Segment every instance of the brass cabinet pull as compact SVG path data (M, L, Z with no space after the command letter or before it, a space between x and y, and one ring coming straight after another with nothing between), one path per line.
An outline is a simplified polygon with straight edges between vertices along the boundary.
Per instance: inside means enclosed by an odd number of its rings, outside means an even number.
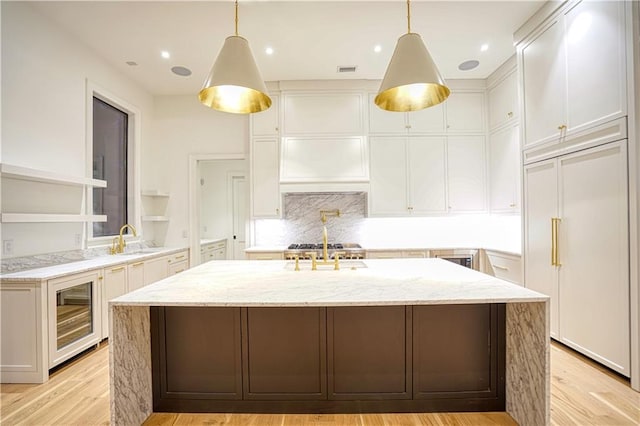
M181 259L185 257L185 255L179 255L181 256L176 256L175 259Z
M560 130L561 131L566 129L567 127L567 126L563 124L559 126L558 125L558 130Z
M498 265L492 265L493 268L507 271L510 269L507 267L502 266Z
M551 262L552 266L562 266L559 262L558 243L558 226L561 218L552 218L551 221L552 246L551 249Z
M508 112L508 114L507 114L509 118L513 117L513 112Z
M99 280L103 280L103 276L99 276L98 278Z
M123 266L119 267L118 267L111 269L111 272L114 273L125 269L125 267Z
M132 266L135 267L140 266L144 264L144 262L136 262L138 263L133 263Z

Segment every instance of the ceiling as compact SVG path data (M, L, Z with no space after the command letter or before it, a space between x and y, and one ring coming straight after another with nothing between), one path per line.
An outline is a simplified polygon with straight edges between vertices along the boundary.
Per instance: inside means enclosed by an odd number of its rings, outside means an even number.
M198 92L226 37L234 33L234 8L232 0L222 1L55 1L33 2L34 7L88 45L92 50L154 95L190 94ZM406 5L405 0L385 1L241 1L239 5L239 34L248 39L262 76L267 81L333 79L382 79L398 37L407 32ZM485 78L514 53L513 33L542 5L543 1L415 1L411 2L411 30L421 35L444 78ZM472 71L459 71L458 64L471 59L477 59L481 64ZM190 77L177 76L170 71L172 66L183 66L193 71ZM357 66L355 73L337 73L337 66ZM160 54L163 49L171 53L170 59L163 59ZM265 54L266 47L273 47L273 55ZM489 44L488 50L480 52L483 43ZM374 45L380 45L382 51L374 53ZM126 61L134 61L138 65L128 66Z

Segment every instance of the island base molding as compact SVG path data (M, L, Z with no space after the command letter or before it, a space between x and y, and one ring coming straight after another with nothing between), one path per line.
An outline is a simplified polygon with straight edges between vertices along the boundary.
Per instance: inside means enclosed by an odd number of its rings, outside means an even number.
M113 425L141 423L153 412L167 411L264 412L312 413L351 412L507 411L520 425L539 425L549 423L548 314L546 301L526 303L404 306L255 308L111 306L112 335L110 345L111 367L111 421Z

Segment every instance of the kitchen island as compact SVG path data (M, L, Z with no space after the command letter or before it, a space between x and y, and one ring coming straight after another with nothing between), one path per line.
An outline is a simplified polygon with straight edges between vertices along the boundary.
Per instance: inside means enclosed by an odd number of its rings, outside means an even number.
M111 382L111 418L113 424L138 424L154 411L271 412L506 411L521 425L549 423L549 356L548 297L440 259L343 260L338 271L330 263L312 271L309 263L300 262L300 271L294 271L294 261L229 261L208 263L127 294L111 302L110 374Z

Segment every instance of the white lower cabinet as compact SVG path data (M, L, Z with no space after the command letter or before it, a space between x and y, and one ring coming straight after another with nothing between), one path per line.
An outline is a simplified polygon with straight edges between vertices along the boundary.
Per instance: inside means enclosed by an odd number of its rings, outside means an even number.
M246 253L247 260L284 260L284 255L283 251L265 251L263 252L252 252Z
M160 257L158 258L151 259L144 261L144 276L143 281L145 286L168 277L168 257Z
M226 240L222 241L201 244L200 254L201 252L200 262L203 263L207 262L211 260L227 260L227 245Z
M144 261L136 261L138 262L131 263L127 265L127 291L129 292L145 286L144 265Z
M525 287L551 296L551 336L626 376L630 375L629 248L626 139L525 166L524 171L524 219L525 223L524 242L524 271Z
M108 302L112 299L119 297L127 292L127 265L120 265L112 267L105 268L103 272L102 289L101 293L102 297L101 309L102 313L102 339L109 338L109 327Z
M488 273L492 274L496 277L522 286L522 276L521 256L488 250L486 252L490 267Z
M29 283L20 282L10 283L1 283L0 288L0 330L2 342L0 346L0 383L42 383L46 381L48 376L48 365L47 316L47 301L46 282L38 282Z

